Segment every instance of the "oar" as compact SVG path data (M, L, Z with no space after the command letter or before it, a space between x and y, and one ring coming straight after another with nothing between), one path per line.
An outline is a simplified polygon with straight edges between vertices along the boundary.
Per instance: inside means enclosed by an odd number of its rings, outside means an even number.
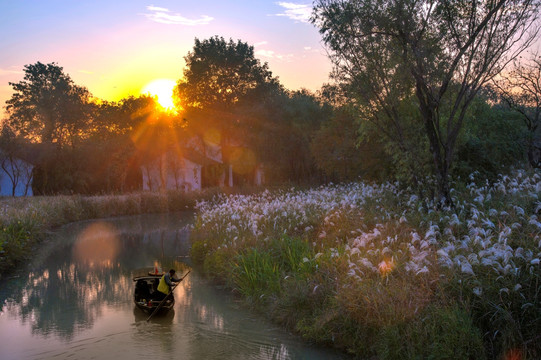
M156 308L147 319L146 321L148 322L154 315L163 305L167 299L173 292L175 289L180 283L191 271L191 269L180 279L179 280L176 285L174 285L170 292L166 295L166 296L159 304Z

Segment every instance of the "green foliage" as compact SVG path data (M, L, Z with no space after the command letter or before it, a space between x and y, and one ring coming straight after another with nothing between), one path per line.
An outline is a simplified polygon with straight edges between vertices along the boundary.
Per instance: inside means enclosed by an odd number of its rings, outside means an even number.
M197 240L199 241L192 241L190 249L190 257L194 263L199 265L203 264L206 257L207 257L208 251L205 241Z
M250 92L255 90L260 86L276 81L269 70L267 64L261 64L259 60L255 58L254 47L240 41L234 42L231 38L228 42L222 37L215 36L202 41L196 38L193 50L185 57L186 65L183 78L176 87L175 92L179 107L194 107L211 109L228 108L240 100Z
M480 330L475 327L470 316L462 309L456 305L439 307L431 306L425 309L415 319L383 328L375 346L378 358L383 359L480 359L486 358Z
M539 126L541 123L541 56L537 53L532 53L529 59L524 58L519 61L515 61L511 70L497 81L493 81L495 91L500 99L521 118L527 130L526 140L528 155L528 161L532 167L540 167L541 160L537 154L535 149L538 145L541 129Z
M312 275L315 269L315 263L311 261L314 256L313 250L305 240L285 236L279 239L274 239L271 243L269 249L282 272L287 275L305 277Z
M280 268L273 258L271 253L267 251L262 251L255 249L248 249L244 252L238 255L234 261L232 274L234 283L237 290L244 296L255 303L262 301L263 302L269 301L271 296L276 296L280 290L280 285L281 273Z
M470 174L476 173L478 179L487 179L491 182L497 180L498 175L510 168L524 162L527 144L527 130L516 114L499 106L490 106L483 98L476 98L468 112L464 130L457 145L454 174L466 180Z
M285 92L281 90L276 90L257 102L244 103L239 110L247 118L246 141L255 152L258 159L264 163L265 176L268 183L278 183L291 182L297 184L304 184L318 181L321 177L321 173L317 168L309 146L313 138L322 124L328 121L333 110L314 95L305 90L293 92Z
M34 247L37 243L38 238L44 236L38 232L37 224L30 221L18 221L13 223L2 226L0 230L0 274L11 272L22 261L31 257Z
M516 261L515 265L519 270L516 274L509 276L496 276L477 266L473 266L477 276L469 281L461 282L455 281L450 283L446 292L456 298L462 298L467 307L471 310L471 319L481 331L489 357L495 358L499 355L518 350L532 358L539 358L541 350L536 340L539 335L539 327L541 323L541 291L539 286L541 282L541 269L538 265L532 267L529 263ZM530 268L529 272L522 270Z
M379 180L388 179L391 167L389 161L389 156L385 154L381 143L376 140L372 141L368 139L358 141L360 126L356 114L351 110L339 107L328 121L324 122L322 126L315 134L310 145L311 152L315 159L317 166L333 181L353 181L359 178Z
M385 136L394 146L393 156L407 154L407 170L414 181L418 174L417 165L425 166L424 158L416 153L421 146L430 152L429 163L436 178L435 190L441 203L448 205L452 204L449 184L454 152L461 129L467 120L466 113L478 91L500 72L508 61L528 47L536 39L537 32L529 30L535 27L540 7L536 0L495 2L487 1L475 2L366 0L362 1L320 0L314 2L312 22L319 27L334 67L333 76L346 91L348 98L364 116L376 125L380 136ZM417 109L413 118L403 109L403 105ZM422 133L426 141L416 143L415 131Z
M231 282L228 275L232 274L231 273L231 257L235 255L225 249L219 249L212 251L208 251L205 256L203 263L203 268L204 272L209 278L217 283L224 283Z

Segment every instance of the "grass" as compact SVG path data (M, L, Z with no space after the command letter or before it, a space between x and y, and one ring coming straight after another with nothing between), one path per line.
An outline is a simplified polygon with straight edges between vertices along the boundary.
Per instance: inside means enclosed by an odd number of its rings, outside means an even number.
M326 186L307 190L278 190L249 195L230 195L197 204L198 214L192 234L192 257L212 279L221 282L244 297L255 308L310 340L336 347L360 357L419 359L472 358L541 358L541 288L541 218L537 217L541 209L541 175L536 172L517 171L511 176L503 176L493 185L457 184L452 191L455 208L439 210L436 205L395 184L388 183L379 185L359 183Z

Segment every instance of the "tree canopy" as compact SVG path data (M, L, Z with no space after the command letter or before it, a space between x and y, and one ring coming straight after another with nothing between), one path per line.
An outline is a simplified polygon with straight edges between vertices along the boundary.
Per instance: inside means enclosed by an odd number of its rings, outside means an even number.
M175 92L177 100L176 104L180 107L194 107L206 109L227 109L238 102L249 93L268 84L275 84L276 82L266 63L262 64L254 55L254 47L239 40L235 43L231 38L228 42L222 37L215 36L202 41L196 38L193 50L185 56L186 66L184 70L183 77L178 83Z
M443 203L450 204L449 176L457 139L468 109L479 90L535 39L538 30L534 25L539 9L539 0L463 1L429 0L319 0L316 3L312 20L319 28L334 64L334 78L343 85L364 116L406 151L411 153L412 145L404 134L407 128L413 126L424 132L428 141L434 172L438 180L438 195ZM417 109L415 116L404 119L403 101L414 96ZM417 157L411 157L412 164L418 163ZM416 172L413 164L410 171Z
M187 123L190 131L206 141L201 144L210 143L219 145L222 150L222 159L226 176L225 183L229 184L229 175L228 166L232 164L232 156L235 151L234 147L242 147L249 146L247 132L252 125L251 118L245 115L246 108L257 102L262 102L269 94L281 91L278 81L272 75L266 63L261 63L255 56L253 47L239 40L235 42L231 38L228 42L222 37L216 36L202 41L196 38L193 50L185 57L186 65L183 78L179 80L174 91L175 103L177 107L183 109L183 117L187 119Z
M54 63L46 64L39 62L24 66L24 80L17 83L10 83L14 91L12 97L6 102L8 115L7 123L15 133L33 141L51 144L55 144L60 147L71 145L85 134L85 128L89 125L90 117L90 107L88 106L90 94L86 88L75 85L69 76L63 72L63 68Z

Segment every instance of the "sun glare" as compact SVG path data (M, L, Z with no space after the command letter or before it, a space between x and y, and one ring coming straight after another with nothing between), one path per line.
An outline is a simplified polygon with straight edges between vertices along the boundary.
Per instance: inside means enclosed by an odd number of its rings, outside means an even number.
M176 81L169 79L159 79L151 82L146 85L141 92L144 94L149 94L152 96L157 96L157 101L162 107L166 109L170 109L174 108L173 100L172 97L173 93L173 89L176 85Z

